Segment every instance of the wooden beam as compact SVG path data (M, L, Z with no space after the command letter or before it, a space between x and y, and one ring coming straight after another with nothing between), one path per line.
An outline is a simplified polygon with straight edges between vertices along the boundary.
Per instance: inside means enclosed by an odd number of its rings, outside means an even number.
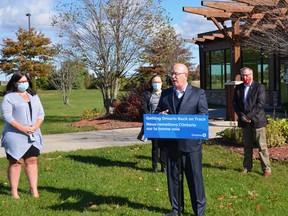
M222 10L210 8L206 8L188 7L183 7L183 11L186 12L201 15L207 17L213 17L226 18L230 18L232 14L231 12L229 13Z
M218 33L213 33L215 34L211 34L215 37L220 38L224 38L224 34Z
M281 28L285 29L286 28L280 19L277 19L276 22Z
M252 31L254 30L257 25L261 20L263 18L258 18L260 19L255 20L251 26L250 25L249 29L244 32L244 36L247 37L251 32Z
M263 24L262 27L266 29L274 29L278 26L275 24Z
M202 1L201 3L203 7L204 6L212 8L224 10L224 12L237 12L242 11L240 12L251 13L254 8L254 6L249 6L245 3L233 2L207 2Z
M192 39L184 39L184 42L193 43L197 42L196 41Z
M205 38L203 39L214 40L215 38L216 37L209 35L205 35L201 37Z
M265 13L258 13L256 14L252 14L250 18L255 19L262 19L265 15Z
M226 39L229 40L231 41L229 42L233 42L232 37L231 38L232 34L229 34L227 30L223 26L219 24L218 20L216 18L212 17L211 19L217 27L223 34Z
M206 40L203 38L194 38L191 40L195 40L195 44L197 42L204 42Z
M279 2L279 0L236 0L236 2L240 2L245 3L252 6L277 6Z

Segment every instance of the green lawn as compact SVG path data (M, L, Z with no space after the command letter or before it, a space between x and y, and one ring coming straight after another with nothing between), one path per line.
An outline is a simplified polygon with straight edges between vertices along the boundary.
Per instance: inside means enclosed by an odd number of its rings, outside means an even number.
M42 133L45 134L66 133L82 131L86 130L94 130L98 128L92 127L79 128L73 127L70 124L73 122L81 119L84 108L103 110L104 114L104 108L102 98L100 91L94 90L72 90L70 97L70 105L66 106L63 104L62 97L59 91L50 90L48 91L39 91L38 93L45 111L45 120L41 127ZM3 119L0 124L0 130L2 130L4 124Z
M39 158L39 183L40 199L34 199L28 195L29 186L23 172L20 184L20 200L14 200L9 195L9 187L6 176L7 162L6 158L0 158L0 216L47 216L86 215L117 216L121 215L134 216L162 215L170 210L167 192L166 177L163 173L156 174L151 172L151 144L125 147L104 148L91 150L82 150L70 152L58 152L41 154ZM206 215L217 216L235 215L240 216L268 215L277 216L287 215L288 183L287 162L278 162L272 161L272 176L268 178L263 178L259 161L255 161L255 166L252 173L245 175L239 173L242 162L242 155L211 143L204 145L203 171L207 198L207 206ZM65 107L62 102L61 95L56 91L44 91L39 92L46 114L46 118L42 128L43 134L70 132L84 129L71 127L70 123L80 119L84 108L103 109L103 104L99 91L92 90L72 91L70 102L71 106ZM188 194L187 188L185 184L185 216L192 212Z
M73 216L84 215L97 215L106 216L133 215L137 216L162 215L170 210L167 191L166 178L165 174L160 173L156 174L151 172L151 164L150 160L151 144L125 147L118 147L89 150L82 150L70 152L59 152L43 154L39 157L39 185L40 199L34 199L27 193L29 188L26 177L23 172L20 184L20 200L15 200L9 197L9 189L6 177L7 162L5 158L0 158L0 197L1 203L0 216L28 216L69 215ZM263 178L259 161L254 162L255 166L252 173L245 175L238 173L242 163L242 155L233 152L220 146L212 145L204 145L203 170L207 200L206 216L218 216L237 215L241 216L268 215L287 215L288 190L287 185L287 163L282 162L272 162L273 173L271 177ZM185 215L192 213L186 182L185 184Z

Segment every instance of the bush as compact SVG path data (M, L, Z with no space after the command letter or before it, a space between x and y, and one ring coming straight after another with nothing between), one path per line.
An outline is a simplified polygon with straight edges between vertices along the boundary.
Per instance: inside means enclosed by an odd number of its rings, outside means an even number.
M116 103L114 111L114 115L121 119L125 121L142 121L141 101L141 98L144 90L142 86L130 91L125 95L121 96L118 103Z
M242 136L242 132L241 128L237 127L235 123L232 123L230 124L231 128L226 128L226 129L222 131L215 134L223 138L224 140L225 141L230 143L231 145L236 146L243 146Z
M281 119L277 118L275 119L271 118L268 114L268 124L266 130L266 136L268 148L269 147L284 146L288 141L287 133L288 123L286 119Z
M278 147L286 145L288 142L288 123L287 119L281 119L277 118L275 119L271 118L268 114L267 119L268 117L268 124L266 128L266 139L268 147ZM237 146L243 146L242 135L242 130L234 124L231 123L231 128L228 128L216 134L224 139L224 141L228 142L232 145Z
M96 108L94 109L85 108L83 111L82 115L82 119L90 119L99 117L103 115L104 113Z

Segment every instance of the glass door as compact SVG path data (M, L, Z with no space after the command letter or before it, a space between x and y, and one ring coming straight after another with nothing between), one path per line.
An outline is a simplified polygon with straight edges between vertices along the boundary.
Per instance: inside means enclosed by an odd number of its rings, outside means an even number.
M280 72L280 92L281 96L280 101L281 99L281 104L284 105L288 106L288 60L283 60L281 61Z

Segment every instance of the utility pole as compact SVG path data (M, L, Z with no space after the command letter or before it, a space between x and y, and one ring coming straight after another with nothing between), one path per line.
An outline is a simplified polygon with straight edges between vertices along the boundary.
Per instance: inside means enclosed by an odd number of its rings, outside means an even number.
M28 13L25 15L28 16L28 27L29 33L31 28L30 25L30 19L31 15L32 14Z

